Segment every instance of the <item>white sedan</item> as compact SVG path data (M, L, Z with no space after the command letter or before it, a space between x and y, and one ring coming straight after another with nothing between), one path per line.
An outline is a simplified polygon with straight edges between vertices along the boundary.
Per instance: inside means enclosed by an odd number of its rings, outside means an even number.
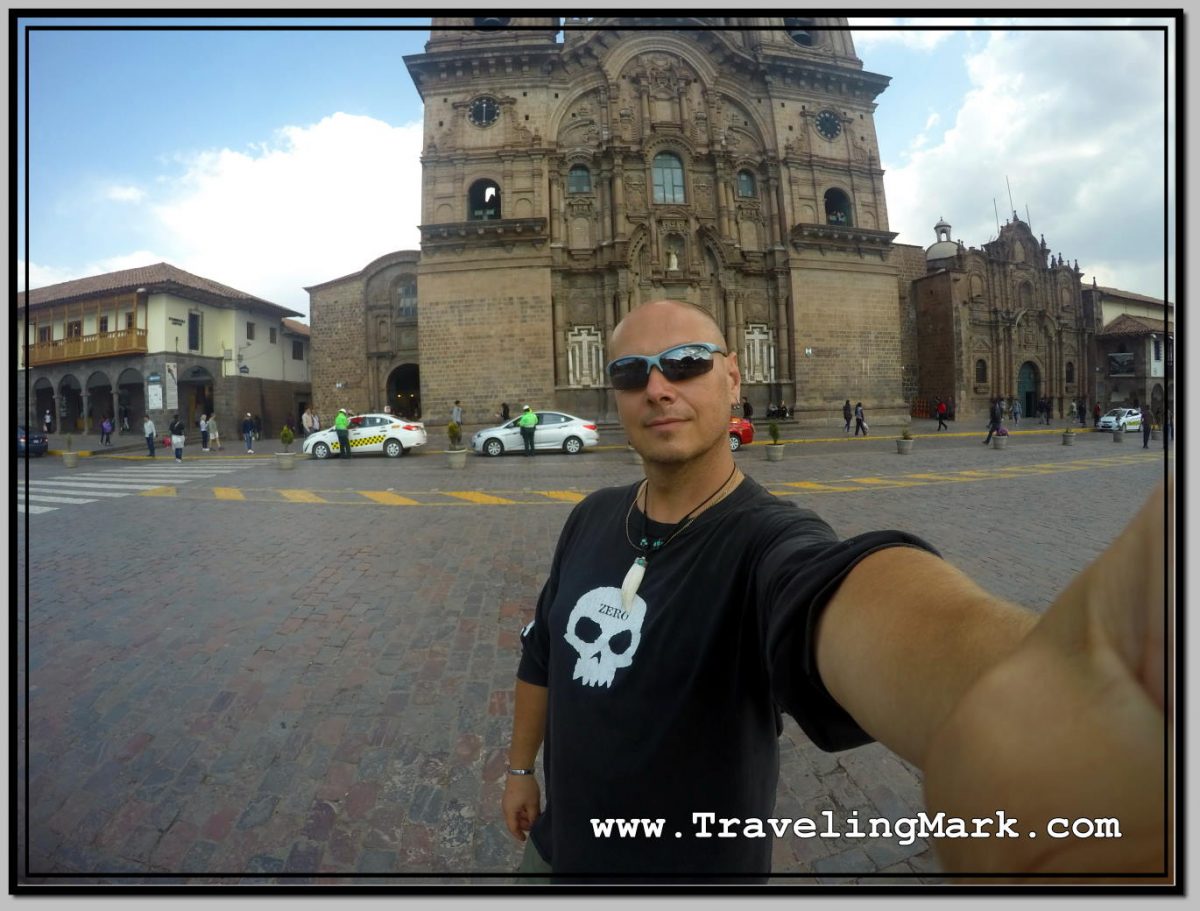
M415 447L426 445L427 440L426 431L422 423L383 413L370 413L351 416L348 434L352 455L381 452L389 457L399 457ZM340 447L336 429L326 428L309 435L303 442L303 452L319 459L326 459L332 456L340 456Z
M1122 430L1141 430L1141 413L1139 409L1123 408L1115 408L1103 415L1099 424L1099 430L1103 431Z
M535 412L539 421L534 430L534 450L550 450L576 454L584 449L598 445L599 439L596 423L564 413L545 411ZM524 452L524 446L517 418L502 425L478 431L471 439L472 451L490 456L498 456L508 452Z

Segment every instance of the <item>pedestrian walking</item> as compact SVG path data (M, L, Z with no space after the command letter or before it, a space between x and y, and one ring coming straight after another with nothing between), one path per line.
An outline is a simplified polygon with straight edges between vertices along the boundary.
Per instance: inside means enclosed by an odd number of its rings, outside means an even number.
M241 427L246 449L246 454L253 454L254 428L254 421L251 412L246 412L245 417L242 422Z
M101 421L100 430L100 441L102 446L111 446L111 434L113 427L112 418L106 415Z
M122 432L127 433L130 431L129 418L129 407L121 407L120 412L121 428Z
M218 423L215 414L210 414L208 418L209 449L219 451L223 449L220 441Z
M202 452L209 452L210 428L207 414L202 414L199 423L199 430L201 438L202 448Z
M742 415L747 420L751 420L754 413L753 407L747 398L743 397L742 402Z
M988 434L982 445L988 445L991 441L993 434L999 430L1002 423L1003 413L1002 399L998 397L991 402L989 413Z
M1093 409L1094 429L1097 429L1102 415L1101 405L1098 402L1094 405Z
M314 433L318 432L321 428L321 422L319 416L319 414L314 411L312 414L312 432Z
M253 431L255 440L261 440L262 424L261 416L256 413L253 417Z
M864 437L868 434L869 427L865 419L865 414L862 403L857 402L854 409L855 425L854 437L858 437L860 429Z
M1151 436L1151 429L1153 421L1153 416L1148 405L1144 403L1141 406L1141 425L1143 440L1143 448L1148 449Z
M52 416L51 417L51 412L48 408L43 415L43 429L46 434L50 433Z
M459 400L455 400L453 408L451 410L451 421L457 424L461 427L462 425L463 411Z
M171 435L171 441L177 463L182 463L183 450L185 445L186 426L180 419L178 414L175 414L168 428Z
M1162 493L1105 554L1082 571L1044 616L989 594L911 533L878 529L843 540L815 513L783 502L741 473L726 444L730 403L738 401L740 371L711 315L687 303L658 300L631 311L610 336L608 373L623 430L644 461L644 480L592 492L567 517L531 621L523 628L501 811L506 828L526 848L520 871L543 876L653 877L665 883L719 874L766 881L779 840L765 836L764 820L774 825L783 712L790 714L821 751L845 750L874 740L923 767L929 814L981 810L1039 822L1064 812L1085 820L1121 807L1122 857L1146 871L1165 869L1162 738L1167 729L1159 676L1143 667L1157 640L1147 617L1162 613ZM1083 839L1050 847L1024 838L944 839L957 870L1109 871L1115 855ZM659 832L612 837L616 817L658 820ZM544 747L544 803L536 761ZM704 356L670 358L682 345ZM663 416L687 415L664 430Z
M525 405L522 413L518 419L518 423L524 446L524 455L531 456L535 453L534 443L535 429L538 422L538 418L529 405Z
M1081 397L1079 401L1078 415L1081 426L1086 426L1086 420L1087 412L1085 399Z
M148 449L148 456L153 459L155 455L156 428L149 415L144 415L143 431Z
M1022 412L1020 403L1018 399L1014 399L1012 406L1012 417L1014 425L1015 426L1019 425L1019 421Z
M844 404L843 408L844 428L844 433L849 433L853 416L853 410L849 399L847 399Z
M339 443L339 454L341 458L351 458L351 446L348 433L349 427L349 420L345 408L341 408L335 418L334 427Z
M947 406L944 400L939 399L937 403L936 411L938 422L937 431L948 430L948 427L945 420L947 412Z
M307 406L301 417L301 424L304 436L306 439L313 431L313 415L311 409Z
M500 406L500 410L497 415L498 420L502 423L508 422L510 418L510 410L507 402L502 402Z

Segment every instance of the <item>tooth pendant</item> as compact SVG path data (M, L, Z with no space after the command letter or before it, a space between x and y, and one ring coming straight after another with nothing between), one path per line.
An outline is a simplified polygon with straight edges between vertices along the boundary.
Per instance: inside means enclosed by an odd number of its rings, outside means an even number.
M645 574L646 560L643 556L638 556L628 570L621 587L622 608L627 613L631 613L635 597Z

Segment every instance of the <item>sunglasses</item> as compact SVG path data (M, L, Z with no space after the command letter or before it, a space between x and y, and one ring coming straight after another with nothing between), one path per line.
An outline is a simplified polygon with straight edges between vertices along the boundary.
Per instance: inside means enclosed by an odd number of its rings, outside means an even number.
M710 343L689 343L670 348L655 356L631 355L615 359L607 365L606 371L615 390L639 390L645 388L649 381L651 369L658 366L665 379L673 383L698 377L711 371L713 367L712 354L728 354L717 345Z

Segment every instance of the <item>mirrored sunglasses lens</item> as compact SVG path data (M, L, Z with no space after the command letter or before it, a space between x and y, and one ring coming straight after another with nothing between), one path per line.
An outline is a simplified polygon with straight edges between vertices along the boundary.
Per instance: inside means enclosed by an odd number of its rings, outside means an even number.
M664 375L668 380L675 381L693 378L705 374L713 368L713 361L711 353L704 349L697 349L691 348L665 354L661 359L661 363Z
M645 359L634 357L617 360L609 366L609 375L614 389L636 389L644 387L648 381L649 369Z

